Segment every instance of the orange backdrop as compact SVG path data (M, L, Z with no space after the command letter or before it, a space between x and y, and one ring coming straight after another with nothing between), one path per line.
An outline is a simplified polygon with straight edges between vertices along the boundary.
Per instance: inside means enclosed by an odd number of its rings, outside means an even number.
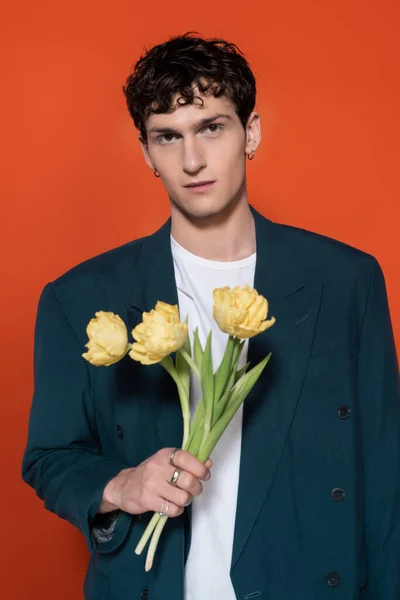
M8 600L68 600L80 598L88 557L82 536L75 528L45 510L33 491L20 480L20 469L32 392L32 349L34 320L39 293L47 282L84 259L156 229L168 217L168 201L161 184L144 163L134 127L126 108L121 86L142 49L189 30L234 41L245 51L258 79L258 107L262 120L263 141L254 161L248 164L250 201L267 217L330 235L376 255L385 273L397 345L400 341L400 305L398 224L400 115L399 56L399 0L320 2L316 0L257 1L236 7L231 1L188 3L76 0L57 2L14 0L1 7L1 130L2 274L1 408L2 478L2 570L0 595Z

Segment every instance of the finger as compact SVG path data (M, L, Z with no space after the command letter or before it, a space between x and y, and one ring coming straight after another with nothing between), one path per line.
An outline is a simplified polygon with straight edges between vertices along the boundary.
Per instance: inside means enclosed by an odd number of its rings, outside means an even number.
M190 473L186 471L182 471L179 475L176 483L176 487L178 487L190 493L191 496L199 496L202 492L203 488L201 482ZM175 471L174 468L168 481L170 482Z
M183 514L185 508L178 506L170 500L169 500L160 496L158 497L154 497L151 508L148 509L156 512L160 512L161 508L163 507L163 512L167 517L174 518ZM168 506L164 501L164 506L163 502L165 499L168 503Z
M188 472L198 479L207 480L208 477L209 469L206 465L202 463L190 453L182 450L176 452L174 459L174 464L179 467Z
M189 505L192 501L192 497L190 493L178 487L173 486L166 481L161 484L159 488L160 492L159 491L160 496L170 501L178 506L183 508Z
M165 458L170 457L172 451L175 450L174 463L176 466L180 466L177 464L175 459L178 452L178 450L173 448L168 447L161 450L156 454L159 454L162 462L165 462ZM205 463L206 468L210 469L213 463L212 459L209 456L207 460Z

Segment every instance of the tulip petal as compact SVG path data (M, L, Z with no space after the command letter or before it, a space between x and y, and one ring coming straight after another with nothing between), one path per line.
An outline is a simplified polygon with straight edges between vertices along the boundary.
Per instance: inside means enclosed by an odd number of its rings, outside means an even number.
M179 315L178 306L158 301L155 308L148 312L143 312L142 321L132 331L132 337L141 345L140 352L134 344L130 353L131 358L139 361L143 364L154 364L160 362L167 356L176 351L184 345L188 336L188 325L179 321Z
M86 345L88 352L81 355L94 366L109 366L122 359L128 351L128 337L126 325L119 316L111 312L99 311L95 313L95 318L91 319L87 326L86 330L89 340Z
M254 289L253 289L246 284L242 287L236 286L231 289L228 287L214 289L213 294L214 301L213 310L213 316L220 330L232 336L238 337L242 339L253 337L264 331L273 325L276 321L273 317L268 321L266 321L268 313L268 301Z

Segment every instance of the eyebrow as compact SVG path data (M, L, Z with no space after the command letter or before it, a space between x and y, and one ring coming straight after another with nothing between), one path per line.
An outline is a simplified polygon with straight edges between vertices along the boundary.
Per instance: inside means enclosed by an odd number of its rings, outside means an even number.
M201 119L195 126L195 128L200 128L220 118L224 118L232 120L231 116L227 114L218 114L214 116ZM178 130L168 127L154 127L149 130L149 134L154 133L175 133L179 134L180 132Z

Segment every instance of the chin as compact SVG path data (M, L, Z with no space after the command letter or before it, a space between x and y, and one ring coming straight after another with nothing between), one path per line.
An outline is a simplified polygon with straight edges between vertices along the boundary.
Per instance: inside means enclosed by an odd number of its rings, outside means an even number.
M185 211L189 216L193 218L204 219L212 217L215 217L220 214L224 213L229 203L218 203L210 201L208 202L201 202L189 203L185 205Z
M209 219L223 214L235 204L236 195L230 198L217 199L214 194L194 195L190 198L183 198L173 199L173 196L169 195L172 210L175 209L184 214L188 219Z

